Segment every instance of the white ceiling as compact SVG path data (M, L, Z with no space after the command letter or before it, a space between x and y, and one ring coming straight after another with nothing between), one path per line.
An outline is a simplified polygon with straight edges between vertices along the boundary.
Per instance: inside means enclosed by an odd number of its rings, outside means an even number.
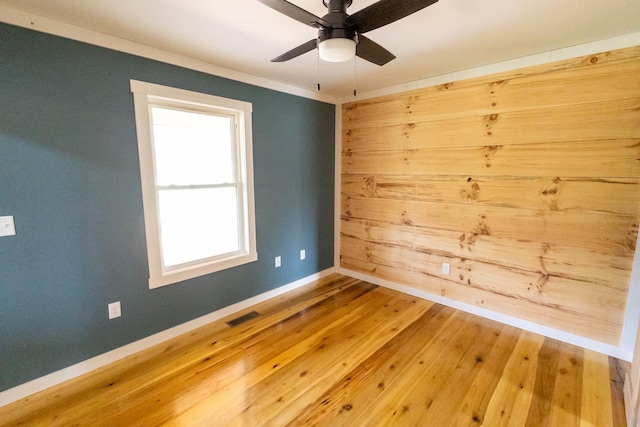
M382 67L358 59L355 63L358 92L366 92L439 75L571 46L640 32L640 0L441 0L433 5L397 22L370 32L366 35L395 54L398 58ZM313 91L318 80L318 58L314 51L284 63L271 63L270 59L317 36L315 30L276 12L255 0L0 0L1 6L107 34L259 77ZM321 62L319 68L321 88L324 95L338 98L350 95L354 82L354 61L338 64ZM295 4L319 16L327 12L321 0L289 0ZM375 2L375 0L354 0L348 12L353 13Z

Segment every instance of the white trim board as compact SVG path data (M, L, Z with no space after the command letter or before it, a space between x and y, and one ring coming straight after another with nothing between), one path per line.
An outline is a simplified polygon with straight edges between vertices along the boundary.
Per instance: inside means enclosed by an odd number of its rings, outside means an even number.
M488 319L564 342L621 359L619 347L614 346L573 334L552 328L543 326L535 323L469 304L448 298L435 294L357 272L339 267L336 267L336 272L348 276L401 292L437 303Z
M0 392L0 407L11 403L99 368L154 346L235 313L320 279L335 272L335 268L331 267L288 284L231 305L203 316L165 330L65 368L4 391Z
M633 357L638 328L640 324L640 290L640 234L639 232L636 242L636 250L634 256L628 294L624 320L620 343L620 358L631 361Z
M341 179L342 145L342 105L338 104L335 108L335 152L334 167L335 171L334 184L334 266L339 266L341 250L340 246L341 242L341 214L340 210L341 206L341 189L342 183Z

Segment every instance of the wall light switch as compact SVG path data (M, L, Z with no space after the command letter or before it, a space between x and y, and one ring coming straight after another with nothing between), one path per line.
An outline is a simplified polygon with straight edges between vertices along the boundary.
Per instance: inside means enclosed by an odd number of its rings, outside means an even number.
M305 249L301 249L303 250L300 250L300 260L304 260L306 257L306 253Z
M113 319L121 316L121 308L120 301L119 301L112 303L108 304L108 307L109 319Z
M281 258L282 257L278 256L276 257L275 258L275 267L278 268L281 266Z
M0 237L5 236L9 236L16 235L15 225L13 216L0 216Z

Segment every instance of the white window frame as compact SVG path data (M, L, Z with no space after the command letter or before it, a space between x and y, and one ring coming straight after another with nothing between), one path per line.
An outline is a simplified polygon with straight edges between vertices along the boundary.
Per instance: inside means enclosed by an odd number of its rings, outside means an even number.
M256 247L253 177L251 103L139 81L131 80L130 85L133 94L138 145L149 270L149 288L156 288L252 262L258 259ZM187 109L204 112L222 113L234 116L236 123L236 152L237 184L240 191L238 216L241 239L239 251L220 256L167 268L163 267L159 216L153 140L151 110L152 105L157 105Z

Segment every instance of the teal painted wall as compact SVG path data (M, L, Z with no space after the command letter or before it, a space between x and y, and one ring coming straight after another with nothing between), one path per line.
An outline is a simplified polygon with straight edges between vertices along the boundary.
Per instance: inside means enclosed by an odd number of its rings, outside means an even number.
M14 215L18 235L0 238L0 390L4 390L333 266L335 106L202 73L0 23L0 216ZM258 262L153 290L148 289L148 273L133 102L129 81L134 79L251 102L253 106L253 138ZM110 321L107 317L107 303L121 300L123 317ZM276 255L282 255L283 266L276 270L272 263ZM304 247L308 259L299 262L297 253Z

